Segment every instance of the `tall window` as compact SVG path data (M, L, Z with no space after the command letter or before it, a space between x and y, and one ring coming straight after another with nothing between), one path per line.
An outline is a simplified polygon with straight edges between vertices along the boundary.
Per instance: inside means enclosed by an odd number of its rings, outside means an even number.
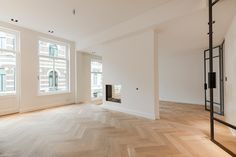
M16 64L17 44L17 34L14 32L0 28L0 96L3 95L11 95L16 93Z
M92 60L91 63L91 95L92 99L102 98L103 89L102 82L102 63L100 61Z
M57 92L68 92L69 90L69 48L67 45L59 43L60 44L53 42L44 40L40 40L39 43L39 87L40 93Z

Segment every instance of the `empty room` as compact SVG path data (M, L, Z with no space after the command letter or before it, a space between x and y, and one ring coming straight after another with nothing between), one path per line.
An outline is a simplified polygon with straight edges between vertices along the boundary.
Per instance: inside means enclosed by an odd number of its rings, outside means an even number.
M0 157L232 157L236 157L236 0L59 0L0 0Z

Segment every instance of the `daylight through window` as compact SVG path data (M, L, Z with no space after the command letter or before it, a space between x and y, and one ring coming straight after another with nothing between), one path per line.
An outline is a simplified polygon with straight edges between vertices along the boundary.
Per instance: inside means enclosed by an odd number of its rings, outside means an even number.
M65 92L69 91L69 61L68 46L67 46L63 44L59 44L42 40L40 40L39 43L39 83L40 93L55 92Z
M102 98L103 89L102 82L102 63L100 61L92 60L91 63L91 95L92 99Z
M0 28L0 96L3 95L11 95L16 93L16 63L17 45L17 37L16 33L14 33L8 30L5 30Z

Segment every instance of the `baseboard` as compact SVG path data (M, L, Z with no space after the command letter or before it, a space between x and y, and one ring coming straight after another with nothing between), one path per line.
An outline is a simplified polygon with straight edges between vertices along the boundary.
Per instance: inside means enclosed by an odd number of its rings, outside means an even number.
M0 116L6 116L7 115L19 113L19 110L17 109L4 109L6 110L1 109Z
M20 110L20 113L24 113L36 111L41 110L52 108L57 107L65 106L75 104L74 102L69 102L71 103L57 104L46 105L38 106L32 106L24 108Z
M204 106L204 104L200 103L187 102L183 102L170 100L162 100L164 99L160 100L162 99L158 100L161 102L167 102L180 104L189 105L195 105Z
M127 114L136 116L145 118L153 120L156 120L156 118L155 114L145 113L141 112L128 109L120 108L121 107L116 107L108 105L103 104L102 106L101 104L101 107L106 109L120 112L125 113Z

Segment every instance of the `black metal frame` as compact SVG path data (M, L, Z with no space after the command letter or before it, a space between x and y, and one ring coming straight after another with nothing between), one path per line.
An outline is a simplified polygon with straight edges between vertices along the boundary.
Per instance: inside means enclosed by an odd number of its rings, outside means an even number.
M224 51L224 41L222 44L213 48L213 50L215 49L219 49L218 54L213 55L213 59L218 58L219 58L219 80L220 88L219 86L220 94L220 102L215 102L214 100L214 105L216 105L220 107L220 112L214 111L215 114L224 115L224 61L223 57ZM208 87L207 80L207 69L206 62L211 58L207 57L207 53L209 52L209 49L208 49L204 51L204 81L205 99L205 109L206 111L210 111L210 109L208 107L208 103L210 103L210 100L207 99L207 91Z
M225 151L234 157L236 157L236 154L227 148L226 147L215 140L214 126L214 122L216 121L226 126L236 130L236 126L233 125L223 121L219 119L214 117L214 90L213 92L214 86L210 86L209 88L210 92L210 133L211 141L218 145L220 147ZM209 74L214 74L213 69L213 23L214 25L215 21L213 21L213 6L218 2L221 0L208 0L209 2L208 6L209 6L209 43ZM209 80L209 82L213 80L212 78L208 78ZM214 75L210 75L208 76L212 76Z

